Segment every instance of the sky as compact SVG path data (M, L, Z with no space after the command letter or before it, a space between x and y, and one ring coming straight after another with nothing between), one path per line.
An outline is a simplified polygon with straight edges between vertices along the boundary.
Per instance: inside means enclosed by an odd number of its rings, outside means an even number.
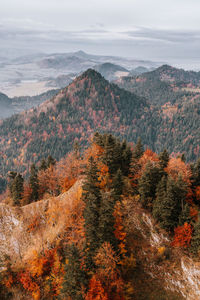
M140 59L166 62L178 66L194 69L200 69L200 0L169 0L165 1L157 0L41 0L0 0L0 56L28 54L38 52L68 52L82 50L88 53L129 57Z

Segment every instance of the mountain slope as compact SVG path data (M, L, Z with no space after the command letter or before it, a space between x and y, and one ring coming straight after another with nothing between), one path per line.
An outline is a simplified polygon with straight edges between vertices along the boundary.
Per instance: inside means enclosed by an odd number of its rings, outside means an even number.
M10 98L7 95L0 93L0 120L3 119L7 118L13 115L14 114L24 111L37 106L46 100L51 98L58 93L59 89L55 90L50 90L46 92L39 95L30 97L31 96L26 96Z
M126 77L121 78L115 81L120 87L144 97L145 97L152 103L159 106L169 102L173 104L176 102L180 103L185 100L185 96L187 99L195 94L200 94L200 72L185 71L181 69L177 69L167 65L163 65L153 71L142 74L142 75Z
M137 264L136 268L132 271L132 275L134 283L134 299L139 300L146 300L157 299L170 300L197 299L199 292L199 264L190 259L180 251L171 248L169 236L161 230L155 223L149 213L142 209L139 203L133 198L131 202L132 208L129 214L129 227L128 243L131 243L131 249L133 249ZM47 199L21 207L11 207L0 203L0 219L1 221L0 234L2 240L0 250L0 257L10 257L10 262L15 271L20 266L26 266L26 262L33 258L33 254L43 252L49 248L49 245L55 245L57 240L64 240L66 233L66 228L69 228L69 223L71 220L70 214L73 214L73 208L77 209L76 199L79 197L80 191L83 181L79 179L70 190L57 197ZM170 248L170 256L167 260L162 256L158 257L158 249L166 249ZM26 298L24 299L30 299L30 295Z
M39 107L12 117L0 123L0 173L4 176L11 170L26 171L31 162L37 163L44 157L51 155L58 160L71 150L75 141L78 141L81 145L86 145L88 140L96 130L101 132L108 131L116 135L125 137L128 141L135 142L141 137L144 145L148 145L155 151L160 152L164 147L170 152L181 153L185 152L187 160L195 160L199 155L200 133L199 131L200 123L199 113L200 99L199 95L193 95L190 99L189 103L185 97L185 102L170 103L157 107L150 105L145 99L119 88L116 84L111 84L103 78L100 74L93 70L89 69L75 80L66 88L61 91L52 99L42 103Z
M14 116L0 123L0 153L4 159L0 163L0 170L4 175L10 170L14 169L25 170L31 161L37 161L50 154L57 159L63 157L67 152L71 150L75 140L78 140L81 144L85 145L88 138L97 130L114 132L118 135L123 134L135 140L140 136L144 136L144 140L152 139L151 131L153 131L152 125L148 126L148 130L144 132L144 128L140 124L145 122L142 120L151 118L150 108L144 99L119 88L119 87L106 81L101 75L93 70L88 70L51 100L45 102L35 109ZM3 163L7 159L7 164Z

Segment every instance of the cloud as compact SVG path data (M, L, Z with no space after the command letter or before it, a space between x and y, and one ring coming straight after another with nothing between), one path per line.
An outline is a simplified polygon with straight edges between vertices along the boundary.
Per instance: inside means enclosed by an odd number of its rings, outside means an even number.
M200 38L200 30L189 30L191 31L183 30L164 30L148 28L136 28L135 30L131 31L124 32L124 34L134 39L134 38L138 39L136 38L147 40L157 41L171 43L182 43L193 42Z
M187 61L195 61L195 66L200 57L200 30L176 30L148 28L135 26L127 30L120 30L113 28L109 28L103 25L96 24L93 26L84 27L79 30L59 30L50 26L44 26L39 22L34 23L32 20L25 19L18 23L14 18L0 25L0 40L1 48L8 49L16 49L25 49L34 52L67 52L76 51L81 49L87 52L98 54L121 56L127 56L139 59L159 61L164 61L170 63L182 65Z

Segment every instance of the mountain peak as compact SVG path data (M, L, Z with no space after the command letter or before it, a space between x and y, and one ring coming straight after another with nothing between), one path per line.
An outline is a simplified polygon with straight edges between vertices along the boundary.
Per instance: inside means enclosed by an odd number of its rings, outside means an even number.
M105 78L97 71L93 69L89 68L89 69L82 73L81 76L80 76L76 79L82 79L87 78L93 80L105 80Z

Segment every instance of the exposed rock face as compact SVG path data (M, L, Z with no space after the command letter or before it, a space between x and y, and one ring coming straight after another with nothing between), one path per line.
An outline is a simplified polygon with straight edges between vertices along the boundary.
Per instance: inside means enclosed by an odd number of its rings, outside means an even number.
M170 247L170 239L165 233L161 232L159 228L155 225L153 220L150 215L143 211L141 213L137 210L132 214L133 220L133 226L137 232L141 235L142 240L140 243L142 246L138 255L143 263L143 267L146 274L150 275L152 279L160 280L165 289L179 294L181 299L193 300L200 299L200 263L194 262L192 258L190 258L177 249L172 249L170 254L170 258L166 259L157 256L158 254L158 249L166 249Z
M76 198L81 182L79 181L68 191L55 198L53 197L49 199L36 202L23 207L11 207L4 204L0 204L0 258L3 259L7 255L11 258L11 262L14 264L19 261L28 259L32 255L33 251L40 251L47 247L56 241L64 229L67 218L66 210L70 210L73 204L71 200Z

